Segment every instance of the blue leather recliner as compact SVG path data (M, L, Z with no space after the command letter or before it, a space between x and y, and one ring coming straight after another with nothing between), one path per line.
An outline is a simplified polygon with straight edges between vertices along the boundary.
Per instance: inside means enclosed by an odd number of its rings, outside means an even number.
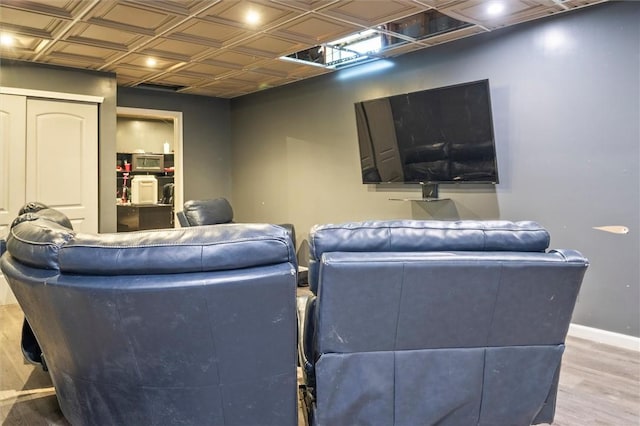
M74 425L297 425L295 251L287 232L276 225L236 224L179 229L96 235L73 232L65 216L54 210L43 208L22 214L14 222L7 239L7 250L0 260L0 266L34 333L51 376L63 414Z
M182 211L177 212L179 222L182 227L220 224L233 223L233 210L231 205L227 199L223 197L218 198L202 200L190 200L184 203Z
M201 200L190 200L185 202L182 211L177 212L178 221L182 227L210 225L233 223L234 217L233 208L227 199L223 197ZM307 267L297 265L298 277L298 286L308 286L307 271ZM296 234L294 225L290 223L281 223L277 225L286 230L293 243L294 249L296 246Z
M327 426L364 424L377 425L528 425L553 421L559 374L565 339L576 300L588 263L581 254L573 250L548 250L549 234L535 222L478 221L379 221L317 226L310 231L310 289L315 293L307 303L301 350L305 384L302 391L310 424Z
M177 213L179 222L182 227L210 225L234 223L234 214L232 206L226 198L222 197L217 198L201 200L189 200L184 203L183 210ZM291 223L277 224L286 229L295 248L296 244L295 227Z

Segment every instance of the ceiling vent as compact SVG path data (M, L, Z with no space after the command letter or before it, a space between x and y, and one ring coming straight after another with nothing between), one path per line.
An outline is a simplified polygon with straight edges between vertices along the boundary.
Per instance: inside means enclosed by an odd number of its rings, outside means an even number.
M348 36L343 38L284 56L279 59L292 61L334 69L362 63L380 58L385 50L410 42L415 42L456 30L472 26L473 24L453 18L435 10L430 10L398 20L389 22Z
M186 88L186 86L172 85L153 84L149 83L142 83L134 86L134 87L144 89L160 91L169 92L178 92Z

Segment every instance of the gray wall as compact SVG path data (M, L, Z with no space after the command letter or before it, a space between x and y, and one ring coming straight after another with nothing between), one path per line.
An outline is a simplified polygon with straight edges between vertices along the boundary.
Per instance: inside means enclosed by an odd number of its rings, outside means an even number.
M393 67L355 76L354 71L372 68L366 65L232 100L231 107L233 162L233 205L238 221L293 222L302 241L312 224L367 219L405 218L537 220L551 231L552 247L580 249L591 261L573 319L575 323L639 337L640 333L639 300L639 221L640 69L640 2L605 4L423 50L392 60ZM485 78L490 78L501 184L494 186L441 186L441 196L452 200L434 203L389 201L395 197L419 197L419 187L376 187L361 184L354 109L356 101ZM604 225L625 225L631 229L627 235L616 235L592 229Z
M164 144L167 143L169 148L169 152L173 152L174 125L172 120L139 118L119 116L117 120L116 145L117 152L128 153L132 153L136 150L143 150L148 153L164 153Z
M230 104L228 100L199 96L163 92L154 90L119 87L117 105L121 107L128 107L175 111L183 112L183 138L184 200L223 197L231 198Z
M114 171L116 123L116 81L115 74L65 68L3 59L1 64L0 85L9 87L69 93L105 97L99 108L99 230L103 232L116 231L116 206L114 202L114 189L116 185L116 178Z

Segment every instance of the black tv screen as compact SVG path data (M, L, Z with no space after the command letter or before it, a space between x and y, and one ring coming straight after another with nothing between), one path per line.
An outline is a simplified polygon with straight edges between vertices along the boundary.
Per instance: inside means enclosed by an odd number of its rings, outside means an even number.
M359 102L355 104L357 129L360 153L363 184L389 183L498 183L498 177L490 96L489 80L471 82Z

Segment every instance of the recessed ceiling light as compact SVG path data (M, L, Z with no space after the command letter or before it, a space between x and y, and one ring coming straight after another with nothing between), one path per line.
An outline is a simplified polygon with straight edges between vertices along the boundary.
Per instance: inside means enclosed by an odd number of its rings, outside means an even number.
M252 10L246 13L245 19L248 24L256 24L258 23L260 19L260 14L255 11Z
M13 46L15 40L14 37L8 34L4 34L0 35L0 44L4 46Z
M157 63L156 59L152 58L147 58L146 63L147 66L151 67L155 67L157 64Z
M503 3L495 2L493 2L488 5L486 10L489 15L493 16L497 16L503 14L505 10L505 7Z

